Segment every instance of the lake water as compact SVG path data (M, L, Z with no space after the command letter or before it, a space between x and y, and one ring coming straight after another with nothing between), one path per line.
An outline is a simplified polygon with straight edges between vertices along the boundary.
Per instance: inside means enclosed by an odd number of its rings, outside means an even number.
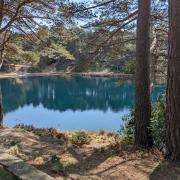
M5 112L4 122L9 128L19 124L33 125L34 127L43 128L50 127L57 128L61 130L78 130L82 129L87 130L100 130L117 131L123 123L122 117L130 112L134 105L134 86L132 81L128 80L122 80L118 78L86 78L75 76L77 77L63 77L52 76L48 77L33 77L13 79L4 79L0 80L3 98L4 114ZM152 95L152 101L156 101L160 94L164 91L165 87L161 85L154 87Z

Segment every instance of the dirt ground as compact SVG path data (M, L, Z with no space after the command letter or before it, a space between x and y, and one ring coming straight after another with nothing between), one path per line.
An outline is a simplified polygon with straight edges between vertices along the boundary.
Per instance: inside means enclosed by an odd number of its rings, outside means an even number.
M24 160L58 180L63 179L102 180L151 180L180 180L180 165L169 163L163 160L161 153L156 150L146 151L131 145L118 144L113 141L109 142L103 141L93 141L89 144L81 147L76 146L56 138L47 136L41 137L29 132L19 129L5 129L0 131L0 150L14 155Z

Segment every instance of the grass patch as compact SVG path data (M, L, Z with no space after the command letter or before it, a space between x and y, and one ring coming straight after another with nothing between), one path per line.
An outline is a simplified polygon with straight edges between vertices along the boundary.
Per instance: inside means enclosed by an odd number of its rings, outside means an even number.
M79 131L77 132L73 135L72 136L70 139L71 143L78 146L81 146L85 144L89 144L91 141L92 140L88 133L84 131Z
M14 146L18 146L19 145L21 141L19 140L14 140L6 138L2 138L1 140L0 138L0 144L7 146L11 146L9 147Z
M8 171L2 166L0 164L0 179L5 180L20 180Z

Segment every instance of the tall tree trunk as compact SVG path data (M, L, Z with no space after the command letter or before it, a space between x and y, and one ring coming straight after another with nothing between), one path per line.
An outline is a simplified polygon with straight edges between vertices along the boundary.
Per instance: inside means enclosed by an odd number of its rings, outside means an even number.
M149 69L150 43L150 36L149 38L150 30L150 12L151 0L139 0L138 11L137 30L137 34L136 51L137 55L136 70L136 78L135 83L136 87L135 108L135 144L142 146L147 148L152 146L152 140L151 133L149 127L150 118L151 112L150 91L150 76Z
M0 130L3 126L3 110L2 99L1 88L1 84L0 87ZM3 14L4 4L4 0L0 0L0 27L1 27L3 20ZM2 67L3 61L3 57L4 45L2 45L3 47L0 46L0 69Z
M2 101L2 97L1 84L0 85L0 129L3 128L3 108Z
M10 34L7 33L10 31L5 31L5 33L3 35L2 42L0 42L0 71L2 67L4 62L4 55L6 43L10 40Z
M7 38L6 40L8 33L8 32L7 30L2 38L3 39L1 43L0 41L0 68L1 70L4 60L4 50L5 44L8 40ZM2 98L1 83L0 85L0 129L3 128L3 109ZM0 29L3 23L3 19L4 13L3 15L4 7L5 3L4 0L0 0ZM3 34L1 33L0 33L1 36Z
M4 49L0 49L0 71L2 67L4 62Z
M4 0L0 0L0 27L1 27L3 19L3 14L4 4Z
M3 111L2 98L1 83L0 85L0 129L3 128ZM3 64L4 59L3 56L3 51L5 50L0 50L0 71Z
M169 29L170 27L169 34L169 41L168 62L168 73L167 94L167 115L168 113L167 120L167 154L171 160L176 161L180 161L180 37L179 39L180 31L180 0L169 0Z

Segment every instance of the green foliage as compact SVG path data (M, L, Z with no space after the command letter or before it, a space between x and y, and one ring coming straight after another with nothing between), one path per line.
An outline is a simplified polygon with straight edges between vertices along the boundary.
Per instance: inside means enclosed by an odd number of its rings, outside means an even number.
M22 58L26 60L28 62L32 62L30 63L37 64L39 62L40 58L40 56L38 52L26 51L22 54Z
M49 37L50 36L50 32L47 26L41 26L38 31L37 33L38 39L39 37L38 41L46 41ZM42 42L38 42L40 43Z
M77 30L73 28L71 29L64 27L66 26L60 25L58 26L56 26L52 27L51 34L51 35L55 41L56 43L60 44L67 45L72 42L76 40L78 40L79 37L76 31Z
M63 162L57 155L53 155L51 159L51 170L55 173L60 173L64 175L65 176L69 173L80 173L81 169L80 168L77 164L67 163Z
M159 99L154 105L153 107L151 120L150 127L151 128L154 141L154 146L160 149L162 149L165 145L166 129L165 125L166 113L166 106L165 95L162 95Z
M124 72L122 73L129 74L135 74L135 61L128 61L125 65L122 70Z
M5 54L5 58L10 60L12 62L10 63L15 62L22 61L22 57L23 51L21 48L21 47L14 43L8 43L7 45L6 43Z
M133 143L134 141L135 125L134 118L135 112L133 109L130 114L126 115L123 118L124 123L125 121L125 125L121 127L119 131L118 132L121 137L122 141L129 143Z
M42 70L39 66L33 65L35 66L30 67L28 71L31 73L38 73L42 71Z
M165 126L166 112L166 108L165 95L161 95L158 100L153 106L150 124L150 127L152 132L154 147L160 149L164 148L165 144L166 130ZM134 115L134 110L128 115L124 116L123 121L124 119L125 125L121 127L119 133L120 135L122 140L128 143L133 143L134 141L135 126Z
M32 132L35 128L31 125L17 124L18 125L14 126L14 128L21 129L26 130L24 131Z
M20 140L16 140L4 138L1 138L0 140L0 144L2 144L6 146L14 146L19 145L21 141Z
M53 59L57 62L56 60L60 60L61 58L69 60L75 60L74 54L71 49L69 44L73 42L79 38L76 34L76 30L70 29L62 25L58 25L60 26L56 26L49 28L46 26L41 26L33 37L30 33L27 38L21 34L14 34L12 38L13 40L9 42L6 44L5 53L5 59L6 59L11 63L23 63L30 64L36 66L40 60L40 57L42 57L42 61L44 56L52 60ZM37 69L38 73L41 69Z
M53 172L58 173L64 173L65 169L65 168L63 164L60 160L60 158L55 155L53 155L51 159L51 168Z
M75 38L75 32L74 32L71 30L66 28L62 25L60 26L58 26L52 27L49 31L48 27L44 26L42 26L39 30L37 34L40 39L38 41L37 39L37 44L35 48L36 49L39 51L42 56L46 56L47 57L56 59L62 57L69 60L73 60L75 59L74 57L69 50L68 51L66 45L70 42L74 40L74 38L77 39L77 35Z
M5 124L3 124L3 128L5 129L9 127Z
M60 69L65 70L69 67L75 71L79 72L88 70L95 71L100 71L106 69L113 71L124 71L124 73L133 73L134 71L133 63L134 63L133 59L135 50L133 42L129 42L124 45L117 43L111 47L104 47L101 52L98 56L94 56L100 44L104 44L106 38L106 34L108 37L109 33L108 30L104 36L98 36L101 35L97 32L86 31L83 29L76 27L70 27L60 24L55 24L50 27L44 25L40 26L34 34L28 33L26 37L21 34L13 34L12 39L14 40L6 45L6 59L11 63L21 63L31 65L33 65L33 68L28 68L28 72L39 72L44 71L46 67L48 68L55 68L52 70L58 70ZM121 33L113 37L115 42L120 40L119 37L121 37ZM127 39L134 35L134 33L126 33L125 36ZM76 60L72 63L68 61L65 63L57 62L63 60ZM96 63L92 63L92 57L96 57ZM123 69L123 64L126 66ZM50 65L54 64L54 66ZM75 66L74 68L71 66Z
M73 3L69 4L71 5L63 4L64 5L60 7L59 10L59 11L63 17L68 18L72 18L74 15L75 11L74 7L75 8Z
M18 180L18 178L16 177L7 170L6 169L6 168L0 165L0 179L5 180Z
M65 59L74 60L74 56L70 54L70 52L66 50L66 48L60 44L52 43L48 46L46 47L42 50L42 55L47 56L50 58L53 58L64 57Z
M87 132L83 131L78 131L80 132L76 132L76 134L71 137L70 140L72 143L73 144L78 145L76 146L81 146L85 144L89 144L91 140L91 139Z

